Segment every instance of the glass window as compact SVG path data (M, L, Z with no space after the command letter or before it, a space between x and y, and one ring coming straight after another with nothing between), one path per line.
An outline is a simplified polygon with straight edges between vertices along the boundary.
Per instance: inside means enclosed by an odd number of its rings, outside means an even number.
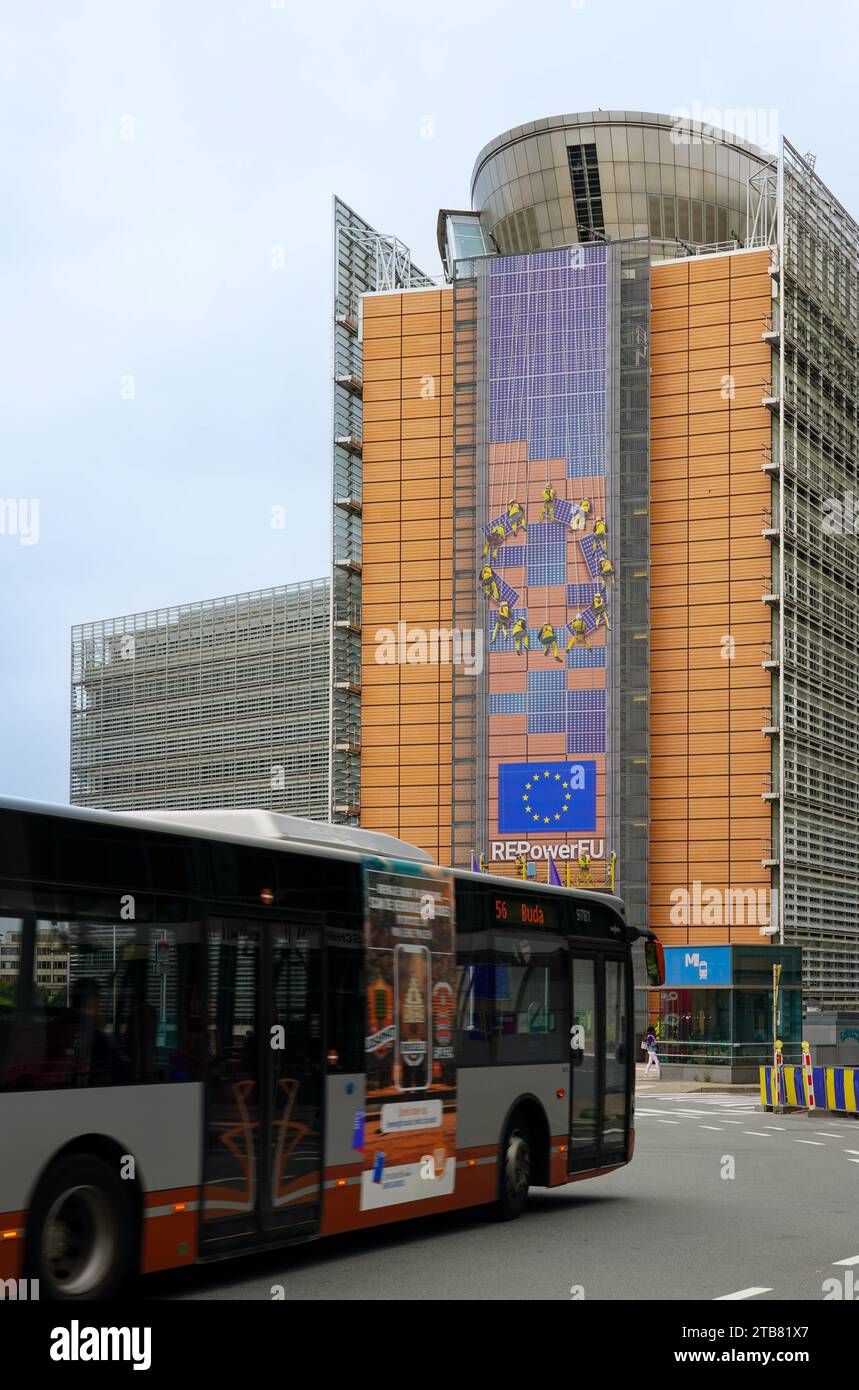
M732 964L734 983L738 985L753 985L772 986L773 978L773 965L781 962L782 968L780 979L781 987L801 984L801 949L789 950L779 949L777 953L770 947L733 947Z
M196 923L95 923L3 918L0 927L0 1089L13 1090L140 1084L199 1079L204 1045L205 1023L201 976L200 926Z
M626 964L622 960L607 958L605 962L605 1095L603 1133L603 1150L620 1150L625 1146L629 1048L626 976Z
M566 1060L564 1050L567 1004L564 947L556 938L506 932L493 934L491 952L486 949L487 937L475 935L473 951L460 935L458 952L459 980L457 1008L457 1058L461 1065L509 1064Z
M329 1069L356 1073L364 1070L365 1058L365 1020L360 1001L364 999L363 966L364 951L360 927L349 928L332 925L327 932L326 984L328 1004L327 1047L337 1053L338 1060L335 1064L329 1061Z
M571 956L572 982L572 1025L580 1030L579 1039L581 1046L571 1051L571 1092L570 1137L572 1166L586 1166L589 1160L586 1156L594 1150L598 1140L598 1072L597 1035L598 1023L597 964L595 956Z
M673 197L663 196L663 203L665 238L674 238L675 234L675 207Z
M667 1061L690 1064L727 1064L731 1050L731 990L688 988L684 989L662 989L659 994L659 1018L655 1028L660 1056Z
M729 236L728 227L728 216L727 209L723 206L717 207L717 241L722 242L727 241Z
M662 206L660 197L653 195L648 198L649 208L649 214L650 236L657 238L662 238Z
M457 938L457 968L458 976L456 1022L456 1056L459 1065L472 1066L488 1065L490 1060L489 1042L494 1012L494 983L486 936L483 932L465 933L459 931Z
M505 1064L543 1061L567 1060L561 1046L566 1032L566 998L565 953L557 939L534 936L516 936L514 932L494 933L493 944L495 996L495 1009L491 1032L491 1044L494 1060Z

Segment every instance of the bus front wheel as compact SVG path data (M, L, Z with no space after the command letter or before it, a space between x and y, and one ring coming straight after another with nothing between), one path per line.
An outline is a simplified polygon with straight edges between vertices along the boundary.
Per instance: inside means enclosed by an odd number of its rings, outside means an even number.
M127 1185L103 1158L90 1154L73 1154L59 1160L46 1174L31 1205L27 1225L27 1274L38 1281L42 1298L83 1301L116 1297L130 1269L133 1208Z
M499 1194L496 1209L499 1219L508 1221L518 1218L526 1206L531 1176L531 1148L529 1132L522 1116L514 1115L508 1124L500 1151Z

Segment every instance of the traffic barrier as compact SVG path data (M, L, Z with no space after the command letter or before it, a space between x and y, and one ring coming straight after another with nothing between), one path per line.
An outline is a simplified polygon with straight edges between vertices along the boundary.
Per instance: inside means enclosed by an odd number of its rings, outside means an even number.
M808 1109L814 1109L817 1105L817 1093L814 1085L813 1074L813 1070L808 1042L803 1041L802 1045L803 1053L803 1063L805 1086L805 1092L807 1099Z
M842 1113L859 1115L859 1068L831 1067L811 1067L804 1065L763 1066L759 1067L761 1103L765 1108L784 1106L792 1108L825 1109Z
M825 1092L827 1109L856 1114L859 1110L859 1069L853 1068L825 1068Z

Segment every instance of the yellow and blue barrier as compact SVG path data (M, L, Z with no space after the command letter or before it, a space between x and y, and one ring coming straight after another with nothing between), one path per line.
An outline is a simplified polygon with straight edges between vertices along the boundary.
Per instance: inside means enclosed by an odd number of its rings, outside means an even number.
M795 1108L816 1108L851 1114L859 1114L859 1068L841 1067L810 1067L783 1065L777 1068L772 1066L760 1066L761 1104L766 1107L783 1106ZM813 1100L809 1107L809 1092Z
M827 1109L855 1114L859 1112L859 1069L853 1068L837 1067L833 1068L825 1068L825 1104Z

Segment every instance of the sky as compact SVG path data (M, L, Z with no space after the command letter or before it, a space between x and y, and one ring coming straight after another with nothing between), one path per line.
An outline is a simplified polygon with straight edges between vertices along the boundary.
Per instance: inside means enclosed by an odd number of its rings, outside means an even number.
M0 795L68 801L70 628L72 624L325 575L330 566L332 195L337 193L380 231L400 236L426 273L441 274L434 231L439 206L468 207L474 157L492 137L527 120L578 110L756 111L762 128L817 154L817 171L855 216L859 215L855 62L859 25L856 1L727 0L703 9L661 0L463 0L451 7L396 0L38 0L0 0L0 190L0 505L14 500L18 522L0 527ZM287 527L272 529L272 507L287 508Z

